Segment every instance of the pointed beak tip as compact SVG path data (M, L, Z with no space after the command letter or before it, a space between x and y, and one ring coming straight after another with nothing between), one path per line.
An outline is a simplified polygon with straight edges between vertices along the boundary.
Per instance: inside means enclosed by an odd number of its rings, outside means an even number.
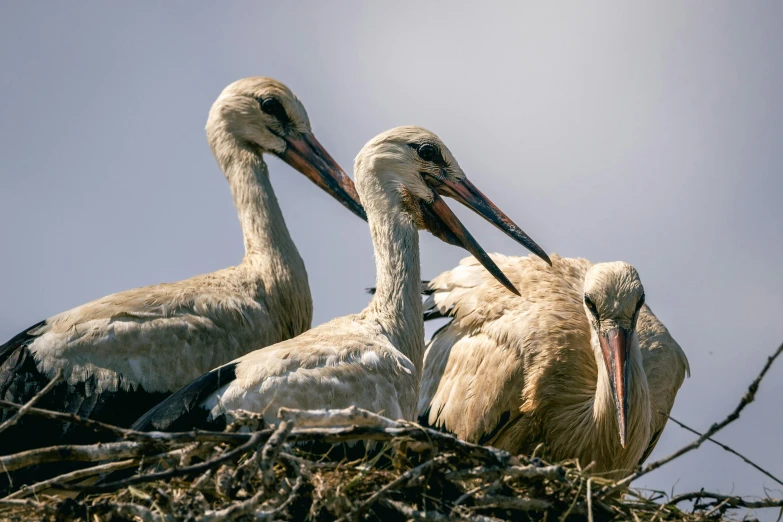
M474 185L465 177L461 182L442 181L446 191L439 193L451 197L480 215L525 248L539 257L551 266L552 262L540 246L521 229Z
M459 246L470 252L493 277L503 286L511 292L520 297L519 292L503 272L453 213L437 192L433 192L433 201L425 206L431 214L432 221L437 219L437 223L425 221L426 228L438 237L445 241Z
M299 171L341 203L350 211L365 221L367 221L366 213L356 192L353 182L342 170L336 162L312 134L300 134L286 138L287 145L285 149L276 155L295 169Z

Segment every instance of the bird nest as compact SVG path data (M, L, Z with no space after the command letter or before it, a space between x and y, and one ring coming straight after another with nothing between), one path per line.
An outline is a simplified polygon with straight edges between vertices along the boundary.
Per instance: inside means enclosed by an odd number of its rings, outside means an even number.
M12 520L28 519L101 521L110 520L174 521L179 520L219 521L228 520L432 520L488 521L529 519L562 520L699 520L723 518L736 508L761 507L745 499L701 492L668 498L661 494L645 494L590 474L589 466L582 470L576 462L549 463L535 457L515 456L497 449L466 443L452 436L414 424L395 421L358 409L331 411L281 410L278 425L268 429L256 415L237 411L236 419L225 432L143 433L111 427L122 438L119 442L81 447L33 450L13 459L3 457L13 470L51 460L52 454L102 463L37 484L24 487L0 501L0 518ZM356 441L372 441L368 450ZM102 476L100 483L84 479ZM349 454L358 452L364 454L356 459Z
M516 456L494 448L467 443L442 432L357 409L308 411L280 409L278 424L268 427L258 415L235 411L234 420L224 432L142 433L56 412L0 401L0 407L17 409L15 416L0 426L2 432L24 415L38 415L55 421L76 423L116 435L116 442L91 445L42 448L0 457L0 469L12 472L40 464L70 460L86 463L82 468L39 483L23 486L0 500L0 520L106 521L135 520L146 521L301 520L324 521L397 520L494 522L504 520L699 520L752 519L753 509L783 507L783 500L771 498L746 498L701 491L669 497L663 492L641 492L630 487L631 481L710 441L737 455L782 486L783 481L711 437L739 417L741 411L753 401L762 378L783 349L783 345L772 355L731 414L702 434L671 418L676 423L698 435L696 440L665 458L646 465L619 482L610 481L571 461L551 463L534 456Z

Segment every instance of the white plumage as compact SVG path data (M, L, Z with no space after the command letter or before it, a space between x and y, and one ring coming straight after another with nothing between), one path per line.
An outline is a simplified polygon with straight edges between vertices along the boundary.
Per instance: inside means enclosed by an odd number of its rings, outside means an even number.
M231 84L222 92L210 110L206 131L210 146L229 183L244 235L245 257L239 265L182 281L134 289L104 297L47 319L0 347L0 396L23 403L59 370L63 370L68 388L45 406L127 425L156 402L208 370L258 348L296 336L311 327L312 304L305 266L288 232L271 185L262 153L273 153L299 170L361 217L366 217L351 182L313 137L304 107L286 86L270 78L247 78Z
M471 251L506 285L510 285L437 194L434 185L449 193L471 186L453 156L434 134L417 127L401 127L381 134L365 145L355 160L356 185L367 212L375 254L377 273L377 292L368 307L358 314L339 318L314 328L293 339L250 353L198 379L149 412L133 426L137 429L168 429L198 422L185 420L198 410L203 418L218 419L231 410L241 409L263 413L267 420L273 422L280 407L309 409L340 408L355 406L396 418L412 420L415 416L424 349L424 332L420 297L419 228L428 228ZM483 196L470 195L464 198L466 204L479 210L504 230L513 228L513 234L524 234Z
M644 291L635 268L623 262L593 264L586 260L552 256L552 268L533 258L493 255L493 259L521 292L521 298L507 293L469 257L454 269L441 274L429 284L427 306L453 319L434 335L427 348L419 404L420 422L447 429L467 441L489 444L516 453L530 453L542 442L545 453L556 459L579 458L583 466L596 461L595 471L619 478L648 457L661 434L678 391L689 368L686 356L661 322L643 302ZM626 395L627 426L621 430L623 398L616 395ZM627 343L614 333L627 332ZM623 367L627 367L627 383L622 382Z

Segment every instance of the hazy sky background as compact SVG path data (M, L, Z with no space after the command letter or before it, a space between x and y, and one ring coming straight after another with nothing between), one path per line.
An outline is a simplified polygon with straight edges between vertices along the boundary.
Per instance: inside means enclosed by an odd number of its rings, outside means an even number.
M783 204L783 4L778 2L530 3L384 2L133 2L5 2L0 12L0 343L43 318L115 291L188 277L238 263L243 242L227 184L211 155L203 130L209 107L224 86L244 76L267 75L285 82L304 102L319 140L348 172L360 147L377 133L398 125L417 124L433 130L446 142L472 180L549 252L601 261L624 259L639 268L650 306L686 351L693 373L681 389L672 415L702 431L731 411L768 356L783 339ZM362 309L369 300L363 289L375 283L372 251L367 226L285 164L271 158L272 179L288 225L306 263L315 304L315 324ZM642 479L636 484L678 492L701 488L743 494L783 495L779 486L724 451L708 445ZM783 360L766 378L755 402L718 438L779 475L783 475ZM477 216L451 204L487 250L519 255L527 252ZM423 235L423 275L428 278L454 266L467 253ZM670 424L652 458L663 457L694 437Z

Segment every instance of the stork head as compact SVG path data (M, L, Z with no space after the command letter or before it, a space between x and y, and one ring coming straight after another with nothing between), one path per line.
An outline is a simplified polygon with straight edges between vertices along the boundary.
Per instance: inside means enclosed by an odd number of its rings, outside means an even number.
M306 176L358 216L366 220L366 215L351 180L313 135L307 114L301 102L285 85L274 79L262 77L253 77L236 81L224 89L211 108L206 128L209 141L215 155L220 158L223 152L230 152L232 143L239 143L260 154L269 153L274 154Z
M444 195L455 199L483 217L521 244L549 262L548 258L541 248L469 181L451 152L435 134L421 127L407 126L393 129L380 134L368 142L356 157L355 166L357 185L361 193L365 195L366 205L394 205L401 208L417 228L428 230L444 241L464 248L474 255L490 273L512 292L519 293L439 196ZM376 213L389 212L389 208L377 208ZM383 191L383 197L372 196Z
M627 438L628 416L629 363L633 343L637 342L635 329L639 312L645 300L644 290L636 269L628 263L622 262L598 263L591 267L585 276L584 291L584 305L593 333L593 339L597 338L600 351L600 358L605 366L614 400L621 445L625 447Z

